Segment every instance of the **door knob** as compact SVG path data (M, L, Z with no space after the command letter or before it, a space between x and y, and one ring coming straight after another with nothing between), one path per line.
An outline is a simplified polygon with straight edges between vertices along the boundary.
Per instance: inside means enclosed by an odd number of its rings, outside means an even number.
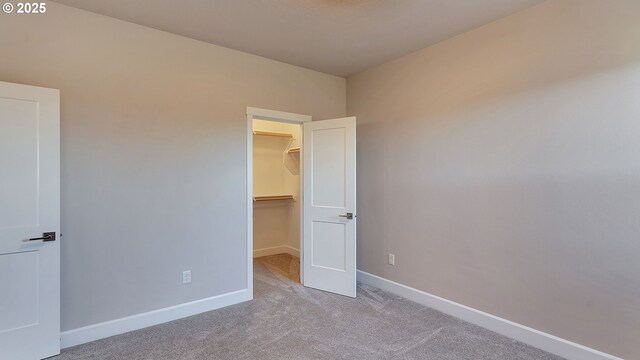
M339 215L339 217L346 217L344 218L351 220L349 219L353 219L353 213L347 212L349 213L347 213L343 215Z
M42 237L28 239L28 241L34 241L41 240L46 242L49 241L55 241L56 239L56 233L54 232L46 232L42 234Z

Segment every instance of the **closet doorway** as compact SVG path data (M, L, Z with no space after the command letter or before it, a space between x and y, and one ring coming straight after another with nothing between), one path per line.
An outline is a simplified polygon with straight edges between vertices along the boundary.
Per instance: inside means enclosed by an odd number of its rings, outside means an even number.
M253 119L253 217L254 245L253 256L255 260L270 271L286 277L300 284L301 210L300 149L302 136L301 125L265 120Z
M247 289L253 295L254 260L258 270L268 270L291 281L310 287L352 297L356 296L356 232L355 143L356 117L325 120L312 122L311 116L247 107Z

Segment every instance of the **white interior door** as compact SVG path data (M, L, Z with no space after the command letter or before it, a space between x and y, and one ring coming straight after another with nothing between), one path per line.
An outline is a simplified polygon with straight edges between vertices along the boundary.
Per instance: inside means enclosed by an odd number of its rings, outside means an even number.
M60 353L60 289L59 230L60 226L59 141L59 94L57 90L0 82L0 359L31 360L53 356Z
M304 208L303 221L303 285L310 287L352 297L356 297L356 139L356 117L335 119L303 123Z

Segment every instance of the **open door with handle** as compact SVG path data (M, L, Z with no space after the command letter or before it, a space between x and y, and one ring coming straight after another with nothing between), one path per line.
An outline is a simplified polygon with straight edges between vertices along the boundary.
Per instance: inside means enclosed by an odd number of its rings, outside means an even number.
M303 248L303 285L310 287L352 297L356 297L356 218L356 154L356 117L335 119L303 123L303 165L304 171Z
M0 82L0 359L27 360L46 358L60 353L60 242L57 236L60 230L60 166L59 143L59 90Z

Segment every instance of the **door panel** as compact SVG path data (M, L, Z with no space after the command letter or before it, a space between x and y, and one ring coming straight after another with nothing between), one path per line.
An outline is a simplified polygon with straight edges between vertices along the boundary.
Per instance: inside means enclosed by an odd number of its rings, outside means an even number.
M2 176L0 191L0 196L4 205L0 204L0 229L12 227L33 227L38 225L38 190L37 186L38 156L38 103L33 101L0 98L0 107L3 116L0 122L0 169L6 170L11 169L12 176Z
M303 125L304 208L303 221L304 228L303 241L303 282L305 286L353 297L356 296L356 217L346 218L347 213L355 214L356 197L355 180L355 163L356 119L351 117L329 120L308 122Z
M344 184L345 176L345 146L346 140L345 136L346 128L333 128L331 129L318 129L312 131L313 137L312 147L313 160L316 167L321 167L322 171L316 171L312 172L313 190L312 198L313 206L336 207L345 208L345 188Z
M57 90L0 82L0 359L40 359L58 354L60 349L59 334L60 330L59 249L60 206L59 201L59 94ZM44 232L56 232L56 241L28 240L41 237Z
M3 289L3 294L0 298L0 332L8 331L12 329L34 325L38 323L38 303L37 299L38 289L38 251L27 251L22 253L6 254L0 255L0 274L12 274L12 277L4 276L0 278L0 288Z
M316 267L322 267L333 270L342 271L346 271L346 237L347 237L345 224L319 221L313 221L313 225L312 234L313 238L312 259L312 265Z

